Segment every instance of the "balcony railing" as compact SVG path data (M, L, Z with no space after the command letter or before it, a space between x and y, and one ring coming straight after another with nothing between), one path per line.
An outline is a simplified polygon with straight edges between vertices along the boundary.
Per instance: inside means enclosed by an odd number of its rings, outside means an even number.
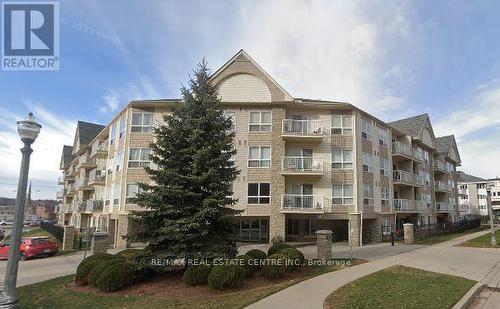
M58 191L56 194L56 199L62 199L64 195L64 191Z
M80 178L77 183L77 188L78 190L93 189L93 188L89 186L89 179L87 178Z
M323 134L322 120L304 120L286 119L282 119L282 135L307 136L312 136L321 137Z
M108 149L108 143L106 140L102 141L103 140L99 140L95 142L92 145L90 157L93 158L105 158L107 157Z
M281 199L282 211L287 212L285 211L298 212L323 212L324 208L324 197L321 195L308 195L286 194L282 194Z
M90 199L92 200L87 200L86 203L85 212L103 211L103 206L104 205L103 200L97 199Z
M448 184L442 181L435 181L434 183L434 187L436 191L442 191L447 192L445 191L450 191Z
M282 157L282 172L288 174L314 174L323 175L323 158L305 157Z
M96 163L95 159L91 159L88 155L81 155L79 159L78 168L91 168L96 167Z
M397 141L395 142L394 142L392 147L393 155L399 155L412 159L419 161L421 161L423 157L422 152L417 150L410 145Z
M402 183L410 185L422 186L424 184L424 180L422 176L402 170L394 170L393 173L393 181L396 183Z
M75 192L75 186L72 182L71 184L69 184L65 187L65 191L66 195L73 195Z
M104 184L106 175L106 171L95 169L94 169L89 172L89 184L94 185Z
M444 172L448 172L446 166L446 164L440 160L435 160L434 163L434 169L438 171Z
M420 200L397 199L396 199L394 201L394 211L407 212L419 212L426 211L426 205L424 201Z
M436 211L439 212L448 212L452 211L452 209L451 205L445 202L436 202Z

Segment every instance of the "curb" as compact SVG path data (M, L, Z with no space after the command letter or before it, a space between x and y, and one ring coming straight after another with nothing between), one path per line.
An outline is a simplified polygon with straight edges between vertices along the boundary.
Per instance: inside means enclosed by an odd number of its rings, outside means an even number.
M481 292L486 286L484 283L478 282L451 308L454 309L465 309L469 308L469 307L475 299Z

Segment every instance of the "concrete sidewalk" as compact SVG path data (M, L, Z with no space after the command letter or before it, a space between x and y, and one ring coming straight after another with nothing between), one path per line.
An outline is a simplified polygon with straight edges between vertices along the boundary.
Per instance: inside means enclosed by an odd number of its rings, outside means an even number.
M500 255L497 249L479 249L454 246L460 243L487 233L487 231L481 231L438 244L413 250L409 252L378 259L374 261L315 277L280 291L249 306L248 308L271 308L275 309L286 308L323 308L324 299L335 290L346 284L362 277L398 264L430 271L460 276L477 281L484 279L500 262Z

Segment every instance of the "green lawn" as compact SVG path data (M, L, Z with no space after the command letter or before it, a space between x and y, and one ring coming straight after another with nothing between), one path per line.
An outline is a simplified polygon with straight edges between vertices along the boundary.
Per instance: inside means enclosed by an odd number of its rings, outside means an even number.
M48 236L57 241L51 234L44 230L40 228L32 228L34 229L27 230L23 230L22 235L23 239L25 237L31 237ZM6 239L10 239L10 235L9 234L6 238Z
M486 227L482 226L481 227L473 229L463 232L444 235L429 238L420 240L416 240L415 244L431 245L435 244L454 239L458 237L466 235L472 233L478 232L486 229Z
M495 234L497 242L497 246L493 247L490 243L491 237L491 233L488 233L479 237L473 239L460 244L462 246L472 247L491 248L500 248L500 230L496 230Z
M337 266L324 267L308 267L304 276L278 283L246 290L225 293L221 292L212 292L208 295L197 299L165 297L153 295L142 295L135 293L109 293L105 294L101 292L78 290L67 288L66 285L71 284L74 276L67 276L19 288L17 290L22 308L69 308L73 309L84 308L242 308L278 291L314 276L341 269ZM354 260L353 265L365 262L360 260Z
M325 308L420 308L424 309L437 308L451 308L476 282L464 278L436 273L398 265L372 274L359 279L348 284L333 292L325 301Z

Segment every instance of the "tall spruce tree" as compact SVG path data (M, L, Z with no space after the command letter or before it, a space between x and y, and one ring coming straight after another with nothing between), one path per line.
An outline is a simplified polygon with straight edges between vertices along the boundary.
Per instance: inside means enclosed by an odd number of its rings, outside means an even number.
M140 227L134 238L141 241L149 242L149 246L153 251L164 250L178 257L194 258L233 257L236 253L236 235L234 229L235 216L240 212L229 207L236 202L230 196L229 186L236 178L239 172L231 159L236 152L232 143L234 135L231 131L232 121L225 116L221 108L217 87L210 84L207 64L204 59L188 82L188 86L181 89L183 102L176 106L172 115L165 115L163 119L165 124L154 129L156 140L152 147L151 160L158 168L145 168L155 184L140 184L141 191L136 198L136 203L145 209L133 212L132 218Z

